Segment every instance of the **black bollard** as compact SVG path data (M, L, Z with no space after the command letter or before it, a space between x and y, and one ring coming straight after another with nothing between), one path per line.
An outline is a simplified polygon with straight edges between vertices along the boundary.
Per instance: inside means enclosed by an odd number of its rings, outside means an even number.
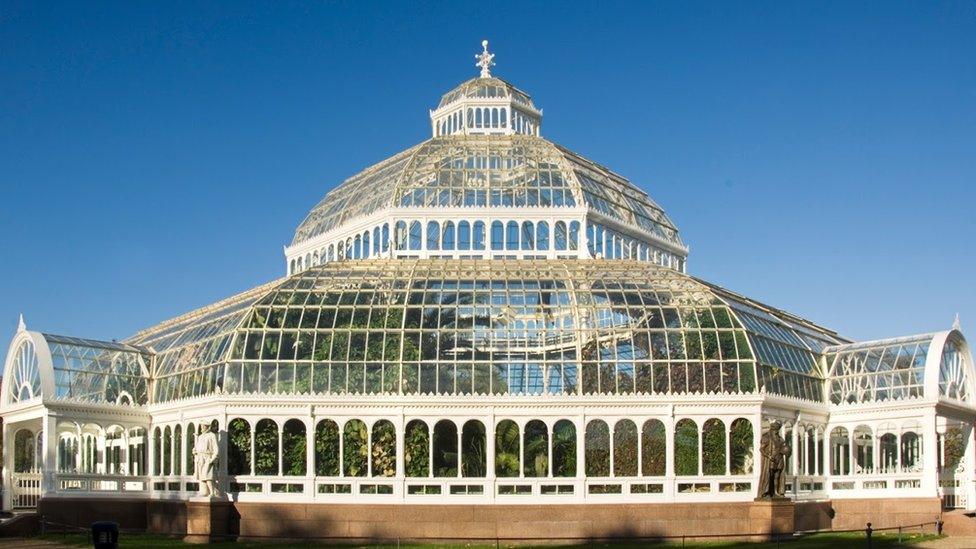
M872 548L872 534L873 530L870 522L868 522L865 531L866 534L867 548L870 549Z
M91 528L91 536L94 549L118 549L119 527L117 523L109 521L100 521L92 523Z

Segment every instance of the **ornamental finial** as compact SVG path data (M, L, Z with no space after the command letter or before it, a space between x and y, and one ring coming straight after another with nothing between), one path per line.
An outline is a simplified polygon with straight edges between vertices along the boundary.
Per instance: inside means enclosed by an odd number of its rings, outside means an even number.
M956 313L954 321L952 327L954 330L961 331L961 326L960 317L959 313Z
M26 326L22 312L19 316L18 325L18 332L26 331Z
M488 78L491 76L490 71L490 67L495 65L493 59L495 55L488 52L488 40L482 40L483 53L475 55L475 57L478 61L476 66L481 68L480 78Z

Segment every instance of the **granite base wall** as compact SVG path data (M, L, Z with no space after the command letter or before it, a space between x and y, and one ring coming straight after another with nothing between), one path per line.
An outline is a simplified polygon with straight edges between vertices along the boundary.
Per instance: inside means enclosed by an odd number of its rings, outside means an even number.
M870 499L775 503L767 502L555 505L384 505L226 502L212 533L244 538L310 538L354 541L377 540L477 540L570 541L627 538L652 538L677 536L728 535L743 537L764 537L795 531L861 529L870 521L875 528L933 522L941 511L939 498L915 498L907 499ZM43 498L38 510L47 522L87 527L95 520L116 520L123 529L182 536L191 530L199 533L200 510L190 509L196 503L181 501L96 499L92 498ZM188 529L188 518L195 523Z

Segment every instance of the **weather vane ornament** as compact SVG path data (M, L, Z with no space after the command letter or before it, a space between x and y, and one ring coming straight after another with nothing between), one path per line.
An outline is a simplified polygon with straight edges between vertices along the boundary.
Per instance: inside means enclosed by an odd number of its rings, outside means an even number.
M495 65L493 59L495 55L488 52L488 43L487 39L482 41L483 52L474 56L478 61L475 65L481 69L480 78L487 78L491 77L490 68Z

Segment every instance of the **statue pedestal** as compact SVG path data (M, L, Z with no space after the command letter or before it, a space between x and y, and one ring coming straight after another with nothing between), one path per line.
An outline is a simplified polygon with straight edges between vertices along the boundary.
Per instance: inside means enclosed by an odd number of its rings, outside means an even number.
M795 520L794 511L795 505L792 499L783 497L781 498L756 498L750 510L750 520L753 532L767 534L771 537L778 535L790 535L794 533L794 524Z
M233 503L223 498L195 497L187 501L186 505L187 517L187 533L183 540L188 543L209 543L229 540L234 533L230 529Z

